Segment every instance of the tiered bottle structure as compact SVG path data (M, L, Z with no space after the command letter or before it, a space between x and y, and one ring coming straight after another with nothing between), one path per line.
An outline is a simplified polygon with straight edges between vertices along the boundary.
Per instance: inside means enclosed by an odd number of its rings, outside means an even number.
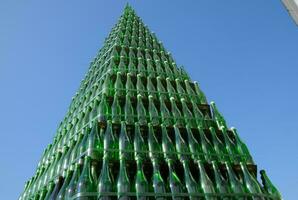
M206 98L196 82L191 81L188 75L183 68L177 66L171 55L143 23L130 6L126 6L124 13L106 40L104 46L91 64L88 72L73 100L65 117L58 127L57 133L52 144L48 145L37 167L36 174L26 183L25 188L19 199L24 200L111 200L115 199L124 200L133 199L144 200L155 199L159 200L170 199L176 200L185 199L195 200L200 199L212 200L219 199L281 199L279 192L271 183L264 171L261 171L262 184L257 181L257 168L246 146L241 140L235 128L228 128L224 119L217 109L214 103L208 104Z

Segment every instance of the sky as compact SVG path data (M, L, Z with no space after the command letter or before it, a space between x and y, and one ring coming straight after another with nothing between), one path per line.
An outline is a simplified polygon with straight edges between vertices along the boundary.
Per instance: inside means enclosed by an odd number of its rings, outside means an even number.
M254 0L247 1L231 0L227 1L209 0L193 0L177 1L169 0L127 1L117 0L60 1L56 0L48 1L28 1L2 0L0 4L0 131L0 154L2 155L0 163L0 183L1 199L10 200L16 199L23 190L24 183L35 173L36 167L44 149L52 140L58 125L65 115L70 102L87 70L90 62L102 46L105 39L121 14L126 3L130 3L137 13L163 43L167 50L171 52L178 65L183 65L193 80L198 81L209 102L214 100L229 125L237 128L241 138L247 145L259 169L265 169L272 181L279 189L286 200L296 200L298 180L298 92L298 28L291 19L280 1Z

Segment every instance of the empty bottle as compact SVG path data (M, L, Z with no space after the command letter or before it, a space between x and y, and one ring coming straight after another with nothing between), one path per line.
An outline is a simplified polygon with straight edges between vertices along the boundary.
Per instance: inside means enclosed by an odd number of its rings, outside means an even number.
M215 188L218 194L224 195L219 199L226 200L230 199L230 197L226 195L230 194L230 190L228 186L228 182L224 179L221 173L219 167L218 169L218 165L216 161L212 161L212 166L214 177L215 184Z
M265 170L262 170L260 171L262 183L264 186L265 191L269 194L271 195L278 200L282 200L282 197L280 193L277 188L273 185L266 173Z
M227 127L226 122L222 115L221 114L218 110L214 102L211 102L210 104L212 108L213 117L214 117L216 122L218 126L218 128L223 127L221 126Z
M118 157L115 152L118 151L118 146L117 141L113 133L113 130L111 121L109 121L108 120L107 125L104 138L104 148L103 159L107 159L111 160L118 159Z
M121 124L121 128L119 138L119 149L120 159L125 158L129 160L130 160L134 157L132 155L133 150L132 143L128 135L128 130L124 121L122 121Z
M142 160L138 159L137 162L137 171L135 181L135 187L137 198L139 200L148 200L149 198L146 193L148 193L149 189L148 181L147 181L143 171L143 167Z
M132 80L132 75L131 73L127 73L126 88L126 95L130 97L135 97L137 93L136 92L135 85Z
M176 173L174 169L173 162L173 160L167 160L167 162L169 170L169 184L173 200L183 200L184 198L179 195L184 192L183 190L183 186L180 179L179 178Z
M136 122L135 125L134 143L135 160L145 160L147 157L147 145L146 145L142 136L141 129L139 123Z
M139 75L138 73L137 77L137 81L136 85L137 93L143 96L147 95L146 94L145 92L146 90L146 89L143 83L142 78L143 78L140 73Z
M99 126L97 122L95 122L94 121L93 126L87 140L87 155L89 156L94 160L98 160L103 156L102 151L103 153L103 142L101 137L100 136Z
M109 160L107 159L103 159L102 167L101 170L98 182L98 191L99 195L98 196L98 200L110 200L113 198L111 197L110 197L108 193L114 191L114 187L113 189L114 183L113 177L112 175L109 166Z
M120 162L119 175L118 173L117 188L118 200L129 200L130 198L128 193L131 191L131 187L129 179L127 174L126 163L125 159L121 159Z
M115 90L115 94L116 96L120 96L120 97L125 95L125 88L122 81L121 73L119 72L117 72L116 80L114 86Z
M116 95L115 94L112 106L112 123L117 123L118 125L121 121L121 107L119 99L120 98Z
M215 200L217 199L216 196L213 196L215 193L216 195L213 183L208 176L203 163L201 160L198 160L197 163L199 168L200 178L200 185L202 189L205 194L207 194L209 195L204 198L207 200Z
M188 138L188 144L192 159L196 161L197 160L203 160L205 159L201 144L197 140L194 136L190 126L188 125L186 125L186 129Z
M144 106L142 98L143 98L142 95L138 94L137 99L137 107L138 121L141 126L146 125L147 123L147 117L146 108Z
M159 114L154 102L154 99L152 95L149 95L149 103L148 107L150 119L152 125L155 126L159 125L160 121L159 123Z
M193 128L197 126L196 124L196 120L192 114L192 113L189 109L187 105L186 100L183 98L181 98L182 108L184 118L187 124L188 124Z
M67 188L71 180L73 174L73 170L68 170L64 179L63 185L62 185L61 189L60 189L58 194L56 200L63 200L65 199L66 191L67 193Z
M67 187L64 199L66 200L70 200L75 195L77 191L76 190L77 184L80 177L80 172L81 174L80 169L81 165L78 163L76 163L74 172L70 181Z
M153 166L153 173L152 182L154 191L155 197L156 200L166 200L167 198L163 196L166 192L166 188L165 183L160 173L160 168L158 164L159 163L154 161L152 162Z
M160 110L162 121L164 125L165 126L167 127L172 125L173 121L172 123L172 116L166 105L164 98L160 97Z
M135 115L133 106L131 100L130 96L127 93L126 98L125 104L124 108L125 120L127 124L134 124L134 115Z
M246 199L245 196L242 196L245 194L245 190L242 185L242 184L239 179L234 172L229 162L225 162L225 165L227 172L230 188L230 189L234 194L239 195L236 197L232 199L237 199L244 200Z
M178 159L182 162L189 159L189 152L187 143L185 142L180 133L180 132L179 128L175 125L174 126L175 138L176 150L178 154Z

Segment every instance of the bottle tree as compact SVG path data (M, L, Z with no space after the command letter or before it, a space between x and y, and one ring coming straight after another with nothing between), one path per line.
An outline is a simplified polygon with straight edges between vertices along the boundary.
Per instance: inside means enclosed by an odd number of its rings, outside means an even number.
M104 44L90 64L88 71L82 81L79 89L72 99L70 106L63 120L59 125L53 142L47 146L37 167L36 174L27 182L19 200L35 200L56 199L64 200L77 199L98 199L102 200L123 199L193 199L281 199L280 193L267 176L265 171L261 171L262 184L257 180L257 168L247 147L240 137L235 128L230 128L213 101L209 105L205 95L196 81L192 81L184 68L177 65L172 56L164 47L155 34L149 30L128 4L118 22L105 40Z

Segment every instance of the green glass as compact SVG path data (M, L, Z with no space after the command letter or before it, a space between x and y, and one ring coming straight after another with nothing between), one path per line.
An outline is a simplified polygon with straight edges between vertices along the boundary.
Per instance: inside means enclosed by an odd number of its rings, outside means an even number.
M52 193L51 191L49 198L47 199L52 200L56 200L58 196L59 191L62 186L64 180L62 176L59 176L55 182L54 189L53 187Z
M184 118L187 124L188 124L193 128L197 126L196 121L196 120L193 115L189 108L188 108L186 100L183 98L181 98L182 108Z
M143 103L143 96L139 94L137 96L137 109L138 121L141 126L146 125L147 123L147 112L145 107Z
M182 164L183 164L184 175L184 179L185 185L189 195L190 195L190 200L195 200L199 199L198 194L198 193L202 193L202 191L201 189L193 177L190 171L189 164L187 160L183 160Z
M188 138L188 142L189 150L191 154L192 159L196 161L197 160L203 160L205 159L201 144L200 144L194 136L190 126L188 125L186 125L187 134Z
M159 125L160 121L159 123L159 114L154 102L154 97L151 95L149 95L149 103L148 107L150 119L152 125L155 126Z
M217 158L215 151L212 145L208 139L207 139L203 129L200 127L198 127L200 139L201 144L203 152L204 152L205 160L208 161L216 160Z
M130 198L127 193L131 192L131 184L127 174L127 168L125 159L120 159L120 165L118 177L117 184L117 188L118 200L129 200Z
M176 91L173 86L171 82L171 80L168 76L166 79L166 85L167 93L171 96L169 97L177 98L176 93Z
M160 168L158 162L154 161L152 161L153 169L152 183L154 192L155 194L155 199L158 200L164 200L167 198L163 196L166 192L166 186L165 182L162 177L160 173Z
M97 121L95 122L94 122L90 133L87 140L87 156L91 157L91 159L95 160L99 160L103 156L102 152L103 148L103 142L101 137L100 136L99 125Z
M157 76L157 91L161 99L162 98L167 98L167 92L163 85L162 81L162 77L160 76L161 75ZM160 70L159 72L161 73Z
M231 197L227 196L231 192L229 186L228 186L229 184L223 177L218 166L218 165L217 161L212 161L212 168L214 175L215 188L218 194L222 194L223 196L219 198L222 200L229 200L230 198Z
M134 124L134 108L131 101L131 98L127 93L126 98L124 109L125 120L127 124Z
M114 135L111 121L108 121L104 137L104 148L103 159L107 159L111 160L118 159L118 157L116 155L115 151L118 150L118 144L117 140Z
M226 122L222 115L221 114L218 110L214 102L211 102L210 105L212 109L213 117L214 117L217 124L218 128L223 127L221 126L227 127Z
M137 77L137 81L136 85L137 93L143 96L147 95L146 94L146 89L144 85L142 80L143 78L141 74L138 74Z
M223 162L227 160L230 160L227 153L225 145L224 145L218 137L216 132L214 128L212 127L209 128L212 138L213 146L216 153L218 157L218 161L219 160Z
M114 191L114 182L113 177L110 170L109 164L109 160L107 159L103 159L102 167L98 181L98 191L99 195L98 196L98 200L110 200L113 198L109 196L106 194Z
M172 117L170 112L167 107L165 103L164 98L161 97L160 100L160 111L162 119L162 123L167 127L167 126L171 126L172 124Z
M98 121L101 123L105 123L108 118L109 110L109 108L106 96L103 94L99 105L98 108Z
M169 170L169 176L168 180L170 189L171 190L172 198L174 200L183 200L184 198L180 196L178 196L182 193L184 193L183 186L181 181L177 175L174 169L173 162L172 160L168 160L167 162Z
M137 96L136 95L136 93L135 89L136 91L135 85L132 80L132 75L134 75L130 72L128 73L127 74L126 86L126 96L133 97Z
M265 191L269 194L273 196L274 198L278 200L282 200L282 197L279 191L278 190L273 184L267 175L265 171L266 170L261 170L260 173L261 175L261 179L264 186Z
M145 160L147 157L147 145L146 145L141 132L141 128L139 123L135 123L134 143L135 160Z
M120 97L125 95L125 88L122 81L122 76L121 72L117 72L116 80L114 85L115 93L116 96L120 96Z
M187 95L185 90L182 85L182 81L178 78L176 78L175 81L176 86L178 95L179 95L179 97L182 101L182 98L187 99L188 96Z
M190 155L189 154L188 144L185 142L180 133L180 132L179 128L175 125L174 124L175 139L176 151L178 154L178 159L182 162L189 159Z
M51 195L53 191L55 185L53 181L50 181L48 185L47 191L45 197L44 196L43 200L50 200Z
M74 195L76 194L77 184L80 177L81 171L80 172L81 168L81 165L78 163L76 163L74 173L73 172L72 177L70 181L69 182L68 186L67 186L64 199L67 200L71 200Z
M211 194L205 197L206 200L216 200L216 197L214 196L212 196L212 194L214 195L216 191L215 190L213 183L210 179L205 169L203 162L200 160L197 161L197 162L199 170L200 178L200 185L202 189L205 194Z
M174 97L172 97L170 98L171 104L171 111L174 118L174 123L179 127L183 127L184 125L184 120L181 113L176 104L176 101Z
M119 98L119 96L115 95L114 98L112 106L112 123L118 123L118 125L121 121L121 108Z
M127 129L125 121L122 121L121 124L121 128L119 138L119 149L120 159L125 158L129 160L132 160L133 158L132 151L133 153L133 148L132 143L129 136L128 135L128 130L130 133L130 129Z
M146 196L146 192L147 194L149 191L149 187L148 182L144 174L143 169L143 165L142 160L138 159L137 162L137 171L135 181L135 187L136 195L138 200L147 200L150 198Z
M73 173L73 171L72 170L68 170L64 179L63 185L62 186L57 196L56 200L63 200L65 199L65 195L67 191L67 188L71 180Z
M164 158L167 160L176 160L176 157L177 155L175 151L175 147L172 141L168 135L167 130L167 129L163 124L161 125L162 131L162 149L164 154Z
M76 194L76 200L95 200L97 199L96 195L94 196L88 195L91 193L95 193L97 189L96 179L95 181L91 173L91 159L89 156L85 156L84 161L83 169L79 179L77 183Z
M236 196L232 199L242 200L247 199L242 195L245 194L245 190L242 184L232 168L231 164L229 162L225 162L225 165L227 172L229 182L230 190L231 190L233 194L239 195L240 196Z

